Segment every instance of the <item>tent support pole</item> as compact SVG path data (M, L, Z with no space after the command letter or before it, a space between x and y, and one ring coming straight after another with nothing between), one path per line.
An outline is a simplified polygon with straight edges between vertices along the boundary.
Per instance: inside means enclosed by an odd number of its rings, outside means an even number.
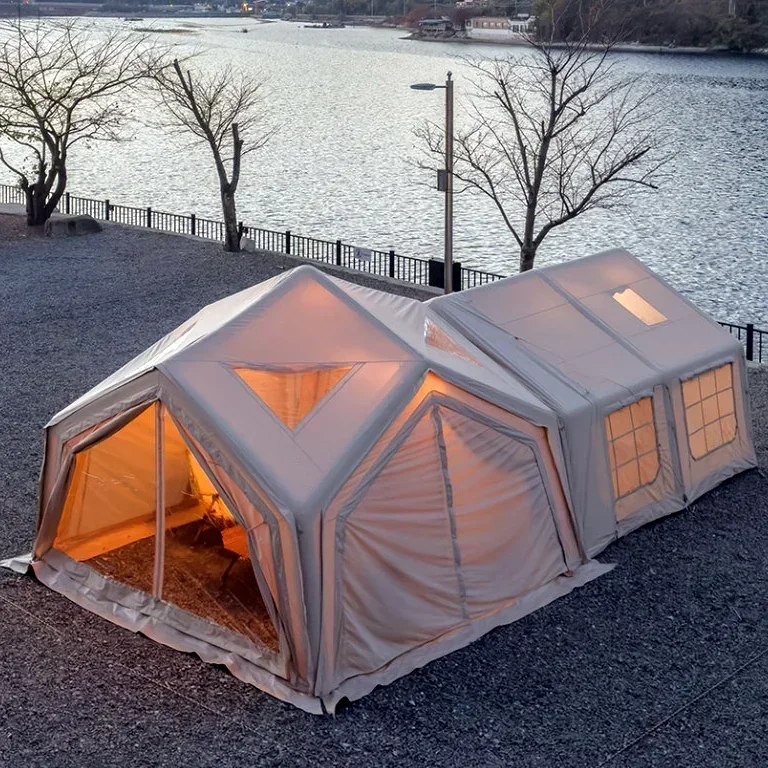
M165 544L165 496L164 491L165 487L163 454L164 436L164 405L158 400L155 412L155 469L156 491L156 528L155 551L155 565L153 585L153 596L157 599L161 599L163 584Z

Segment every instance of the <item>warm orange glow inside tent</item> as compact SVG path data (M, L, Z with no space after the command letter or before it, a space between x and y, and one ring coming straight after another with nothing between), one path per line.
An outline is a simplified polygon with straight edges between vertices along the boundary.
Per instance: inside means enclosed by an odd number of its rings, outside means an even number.
M659 459L653 413L652 399L647 397L613 412L604 420L609 446L609 458L615 498L620 498L653 481L659 472Z
M691 454L694 459L699 459L735 439L737 425L736 420L732 376L732 367L730 363L716 369L712 369L682 383L688 437Z
M247 368L237 368L236 372L251 389L289 429L294 430L303 420L350 371L352 366L328 367L307 370L285 371L264 370Z
M54 547L80 562L85 562L104 575L159 598L276 650L279 640L265 606L251 565L247 533L237 522L216 487L187 446L176 425L164 409L162 418L164 491L162 516L157 515L156 442L158 407L155 403L117 432L76 455L75 465ZM158 520L163 523L162 552L158 544Z

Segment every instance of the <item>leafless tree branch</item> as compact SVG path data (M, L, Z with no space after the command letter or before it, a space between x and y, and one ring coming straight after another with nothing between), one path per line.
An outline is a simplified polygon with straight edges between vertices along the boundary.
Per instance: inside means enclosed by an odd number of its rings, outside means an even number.
M240 179L243 157L264 147L275 132L266 126L264 85L256 79L231 67L218 68L205 73L185 68L175 59L170 66L159 69L156 79L157 90L168 119L166 125L171 128L182 130L210 148L219 180L221 200L225 223L225 250L239 251L240 241L235 202L235 195Z
M26 150L33 164L31 170L0 157L0 161L16 174L27 199L27 219L29 224L41 224L51 216L66 188L68 155L73 146L84 140L119 140L128 114L119 97L155 73L162 64L163 49L148 36L118 31L93 30L82 20L51 21L3 20L0 24L0 132Z
M495 205L518 247L520 271L532 269L538 248L552 230L585 213L597 209L614 209L626 205L635 193L656 189L672 154L664 149L658 94L637 77L623 75L610 55L610 43L595 47L590 38L594 15L581 19L581 33L576 39L557 44L550 40L530 40L527 52L501 59L468 61L476 78L465 125L454 135L454 174L464 189L484 195ZM423 149L422 168L438 168L444 152L444 138L437 126L432 125L416 130ZM588 13L595 14L595 2Z

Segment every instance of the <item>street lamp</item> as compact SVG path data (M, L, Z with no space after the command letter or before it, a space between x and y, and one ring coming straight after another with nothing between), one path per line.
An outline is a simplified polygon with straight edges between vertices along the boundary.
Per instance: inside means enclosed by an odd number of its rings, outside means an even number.
M452 243L453 237L453 88L452 73L448 71L445 85L438 85L431 83L420 83L409 86L415 90L426 90L445 89L446 93L445 110L445 169L438 172L438 189L445 192L444 235L444 293L451 293L453 289L453 247Z

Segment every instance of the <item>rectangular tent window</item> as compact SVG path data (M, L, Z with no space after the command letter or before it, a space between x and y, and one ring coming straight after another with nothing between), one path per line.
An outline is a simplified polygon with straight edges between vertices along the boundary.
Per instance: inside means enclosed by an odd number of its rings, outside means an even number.
M605 424L614 494L616 499L626 496L641 487L654 481L659 471L659 456L653 414L652 398L646 397L615 411L605 418Z
M189 449L166 411L163 424L163 453L165 488L164 537L164 566L162 578L161 599L275 650L279 650L279 639L262 597L251 560L246 531L236 520L207 474Z
M685 411L686 426L691 456L695 459L700 459L722 446L734 440L737 428L733 388L732 364L728 363L715 369L711 369L691 379L682 382L682 388Z
M613 293L613 299L646 325L651 326L661 323L667 320L665 316L633 290L629 288Z

